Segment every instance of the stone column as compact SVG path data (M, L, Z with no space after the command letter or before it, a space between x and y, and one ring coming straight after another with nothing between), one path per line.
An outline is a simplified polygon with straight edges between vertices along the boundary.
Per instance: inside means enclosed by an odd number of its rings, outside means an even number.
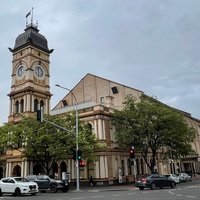
M34 95L32 93L32 103L31 110L33 113L34 109Z
M22 160L21 165L21 176L24 177L24 160Z
M127 157L125 157L124 160L125 164L124 162L124 172L125 174L123 175L127 176L128 174L128 168L127 161Z
M100 119L98 119L98 128L99 138L100 140L103 139L103 135L102 126L102 120Z
M29 174L27 173L28 171L28 164L27 160L24 160L24 177L25 177Z
M105 156L100 156L100 178L107 178L108 176L108 172L107 157Z
M95 136L99 139L98 126L97 120L94 120L94 130Z
M106 139L105 130L105 120L102 120L102 136L104 140Z
M100 178L100 158L99 160L95 162L95 176L96 178Z
M9 163L7 161L6 166L6 174L5 174L7 178L9 175Z
M76 172L75 167L76 169L75 165L75 161L73 159L71 163L72 164L71 167L71 173L72 179L75 179L76 177Z
M11 171L11 162L9 162L8 169L8 176L12 176Z

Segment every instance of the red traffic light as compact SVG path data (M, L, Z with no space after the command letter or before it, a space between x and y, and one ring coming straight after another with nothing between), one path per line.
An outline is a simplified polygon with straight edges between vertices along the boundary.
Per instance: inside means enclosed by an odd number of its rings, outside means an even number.
M131 147L130 151L129 149L129 154L130 158L135 158L135 151L134 147Z
M86 165L84 160L79 160L79 167L84 167Z

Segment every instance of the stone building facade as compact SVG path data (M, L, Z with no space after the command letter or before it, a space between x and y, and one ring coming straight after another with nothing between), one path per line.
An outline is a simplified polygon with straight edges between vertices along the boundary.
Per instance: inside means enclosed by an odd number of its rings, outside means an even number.
M102 78L92 74L86 74L74 88L51 110L50 105L51 95L49 82L50 80L50 55L53 51L48 49L48 42L46 38L40 34L37 26L31 23L27 25L23 33L18 36L15 41L15 45L13 49L9 48L12 54L12 78L11 91L8 95L10 99L10 110L8 118L8 122L15 123L19 123L23 115L27 117L34 115L39 107L44 107L44 114L61 115L75 109L76 102L72 93L76 96L79 119L85 121L90 124L93 131L97 138L106 144L107 148L106 151L96 152L98 160L91 163L86 161L86 165L80 168L80 176L81 184L88 181L89 177L93 175L96 185L112 184L117 182L121 182L133 181L135 176L139 174L145 174L149 172L142 157L136 153L135 165L130 165L129 153L128 149L121 150L116 142L114 135L115 129L111 124L111 115L114 109L121 109L126 96L131 95L139 99L143 92L116 82ZM37 174L41 172L41 167L31 159L24 156L23 149L20 148L15 150L11 149L6 151L6 153L1 155L0 160L0 176L26 176L30 174ZM198 131L192 148L196 151L196 155L186 157L180 160L171 160L167 163L163 163L158 160L157 165L158 172L165 174L179 171L190 171L200 173L200 120L193 118L190 114L185 113L188 123ZM66 158L66 160L58 161L53 168L52 174L58 174L58 178L61 178L62 172L68 172L72 182L76 182L76 170L74 160L70 158Z
M82 177L87 180L89 174L91 174L99 181L103 180L108 183L117 182L119 179L119 173L121 173L124 181L132 181L136 175L147 174L150 172L140 154L136 152L135 166L130 166L129 149L122 151L118 148L120 144L116 143L114 135L115 129L111 124L111 115L114 109L121 109L127 95L131 95L139 99L143 92L139 90L91 74L88 74L71 90L76 97L78 104L79 118L85 121L91 125L93 131L98 139L105 142L108 149L104 152L97 153L98 157L98 161L94 163L94 168L92 168L92 172L90 172L90 167L89 163L83 170ZM159 160L157 160L157 171L163 174L172 173L176 173L180 171L185 171L191 173L200 173L199 167L200 137L200 121L194 118L188 113L182 111L187 120L189 125L197 130L197 134L194 142L192 146L196 153L196 155L188 156L179 160L170 160L166 163L163 163ZM61 115L74 109L75 102L72 93L69 92L51 111L51 115ZM152 157L149 154L149 159Z

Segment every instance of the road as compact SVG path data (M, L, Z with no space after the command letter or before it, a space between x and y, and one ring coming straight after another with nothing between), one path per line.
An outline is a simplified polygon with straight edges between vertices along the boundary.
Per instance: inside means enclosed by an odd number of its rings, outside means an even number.
M174 189L162 189L152 190L148 189L141 191L133 186L110 186L101 188L101 187L92 188L88 188L82 189L78 192L74 190L71 190L67 193L57 192L59 193L49 193L51 192L43 193L39 193L35 196L15 197L8 195L3 195L0 199L11 200L67 200L135 200L146 200L144 199L151 200L192 200L190 199L199 200L200 198L200 180L196 180L191 183L186 183L180 184Z

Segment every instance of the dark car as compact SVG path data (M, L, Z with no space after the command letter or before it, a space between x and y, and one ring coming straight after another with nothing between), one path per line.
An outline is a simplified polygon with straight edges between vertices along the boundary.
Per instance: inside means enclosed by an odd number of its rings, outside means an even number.
M164 175L158 174L152 174L146 177L142 177L138 179L135 183L135 187L137 187L141 190L144 190L144 188L149 188L153 190L157 188L161 188L168 187L174 188L176 185L175 181L171 179L171 178Z
M69 188L69 184L67 180L58 180L60 181L53 179L52 180L49 176L45 175L30 175L26 177L28 180L36 182L38 185L39 190L42 192L44 192L50 190L52 192L58 192L56 191L61 190L63 192L67 192Z

